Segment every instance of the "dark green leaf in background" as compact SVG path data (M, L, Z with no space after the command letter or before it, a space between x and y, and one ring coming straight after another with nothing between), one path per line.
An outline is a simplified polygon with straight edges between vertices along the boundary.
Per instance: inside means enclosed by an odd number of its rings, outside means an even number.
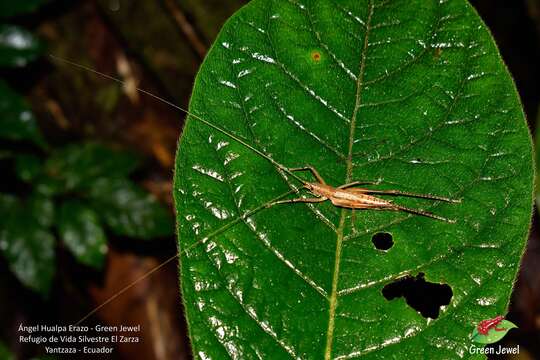
M132 153L113 150L103 145L96 143L77 143L55 150L47 160L45 167L46 174L53 178L58 179L63 183L63 190L68 191L86 189L93 186L93 184L96 180L105 176L110 177L125 177L131 173L139 164L138 158Z
M17 93L12 90L4 81L0 80L0 138L15 141L27 141L32 142L40 146L44 147L45 143L40 131L39 131L36 120L26 101Z
M34 218L42 227L47 228L52 226L55 220L55 208L53 200L49 197L42 194L38 192L34 192L29 198L27 202L28 211Z
M48 0L5 0L0 2L0 18L7 18L18 15L29 13L35 11L43 4Z
M11 270L24 285L47 297L51 285L55 267L54 238L52 234L36 220L35 215L16 198L9 195L0 194L0 252L7 260Z
M43 43L33 34L29 31L23 28L14 25L0 24L0 67L22 67L41 56L44 49Z
M15 356L11 352L7 346L2 342L0 342L0 359L5 360L15 360Z
M65 189L65 183L62 178L48 176L38 176L35 180L35 188L37 192L45 196L51 196L60 194L64 192L69 189Z
M14 153L13 151L9 150L0 149L0 160L8 159L9 158L13 157Z
M145 239L171 235L174 229L173 221L168 210L164 207L150 194L127 179L115 178L103 178L96 181L90 190L90 194L94 207L104 221L116 235L128 236Z
M35 155L31 154L20 154L15 157L15 171L20 180L27 182L31 182L39 176L42 171L43 167L43 160L39 157Z
M6 194L1 194L0 192L0 222L4 227L7 220L7 216L9 215L10 211L15 210L20 206L19 199L16 197L12 195Z
M197 75L189 110L241 137L289 168L312 164L330 184L336 186L355 180L381 180L378 188L427 193L463 199L459 205L402 197L391 198L398 204L428 210L457 221L453 224L405 213L384 211L357 211L354 223L351 212L328 204L285 204L262 210L185 253L181 259L181 283L194 354L201 358L387 359L392 358L431 359L484 358L468 354L472 329L481 320L505 313L530 224L533 183L533 166L531 140L517 93L487 28L465 0L417 0L411 1L253 0L226 23ZM174 190L181 249L185 249L239 216L291 189L297 182L248 149L191 117L186 123L177 157ZM448 284L454 293L449 305L442 307L436 320L424 318L401 298L388 301L382 294L383 287L406 275L416 276L422 271L427 282ZM394 246L386 252L374 248L371 237L380 230L393 235Z
M60 237L64 243L81 263L91 266L98 269L102 268L107 250L106 237L105 233L100 223L99 217L95 211L82 203L74 200L68 200L62 204L58 222Z

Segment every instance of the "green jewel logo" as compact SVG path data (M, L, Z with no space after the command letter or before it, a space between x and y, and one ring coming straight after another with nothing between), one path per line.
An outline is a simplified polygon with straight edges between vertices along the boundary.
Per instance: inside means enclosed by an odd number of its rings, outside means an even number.
M471 334L471 340L477 343L484 344L491 344L496 342L502 339L510 329L518 327L511 322L504 319L504 316L497 316L496 318L480 321Z

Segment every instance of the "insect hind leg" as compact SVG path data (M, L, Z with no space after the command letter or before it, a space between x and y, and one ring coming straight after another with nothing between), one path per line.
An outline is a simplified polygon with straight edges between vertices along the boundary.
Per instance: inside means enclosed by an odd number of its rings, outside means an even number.
M419 209L410 208L403 206L395 204L392 204L392 206L389 210L401 211L410 213L443 221L450 223L456 223L456 220L443 217L426 211Z
M301 202L306 203L317 203L326 201L327 199L323 197L317 198L297 198L293 199L276 201L267 205L266 207L269 208L275 205L281 204L292 203L297 203Z
M427 194L422 194L407 192L396 190L377 190L367 189L366 192L368 194L381 194L401 196L420 198L442 201L452 203L460 203L462 199L453 199L445 197L435 195Z

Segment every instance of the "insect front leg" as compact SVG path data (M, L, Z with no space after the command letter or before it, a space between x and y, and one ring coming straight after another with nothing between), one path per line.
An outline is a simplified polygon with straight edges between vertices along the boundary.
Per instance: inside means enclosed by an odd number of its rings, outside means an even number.
M419 209L415 209L395 204L391 204L393 205L387 209L397 211L402 211L410 213L427 217L443 221L450 223L456 223L456 220L447 218Z
M312 173L319 183L323 184L327 184L326 183L322 177L318 172L313 166L308 165L303 167L297 168L292 168L288 170L293 171L304 171L308 170Z

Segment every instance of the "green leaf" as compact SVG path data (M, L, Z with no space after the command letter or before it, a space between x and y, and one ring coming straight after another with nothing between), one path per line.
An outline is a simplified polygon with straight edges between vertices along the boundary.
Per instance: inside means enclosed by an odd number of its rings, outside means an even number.
M11 270L24 285L38 292L44 296L48 296L55 268L54 239L53 235L37 221L33 214L17 199L9 195L0 194L0 215L1 219L0 236L0 252L7 260Z
M31 110L25 100L17 93L12 90L5 82L0 79L0 138L15 141L21 141L23 140L32 142L42 147L45 147L45 142L39 129L35 118Z
M98 269L102 268L104 263L105 257L107 251L106 236L100 222L98 214L92 209L78 201L67 201L61 206L59 218L59 233L61 238L65 244L80 262Z
M51 227L53 225L55 218L55 209L53 200L48 196L42 194L38 192L36 192L29 197L27 206L29 212L37 222L40 225L45 228Z
M15 171L17 175L22 181L27 182L31 182L42 172L43 166L43 160L37 156L30 154L20 154L15 157Z
M288 168L312 164L329 184L336 186L356 180L381 182L367 187L433 194L463 200L459 204L396 196L383 198L407 207L420 208L456 221L452 223L403 212L359 210L353 220L352 212L327 202L315 204L290 203L267 207L239 221L233 220L302 184L233 139L190 116L186 124L178 150L174 188L179 237L182 292L194 351L201 358L261 358L350 359L425 358L442 359L467 357L471 331L479 320L505 313L530 225L533 185L533 165L531 141L517 92L485 25L466 1L253 0L227 22L204 61L195 83L189 110L193 113L235 134ZM443 306L436 319L426 319L402 298L387 301L381 289L406 275L413 277L424 272L426 281L450 285L453 295L448 306ZM379 232L391 233L395 245L385 252L375 248L371 237ZM310 172L296 173L315 182ZM192 246L207 237L204 245ZM314 197L304 190L301 196Z
M9 360L15 360L15 356L13 354L9 349L4 343L0 341L0 359Z
M65 183L62 179L41 174L41 175L35 178L35 191L45 196L52 196L60 194L65 192L70 189L66 189Z
M62 190L67 191L86 189L93 186L95 181L103 177L124 177L131 173L139 164L138 158L130 152L116 151L97 143L76 143L57 150L47 160L45 167L45 171L47 175L62 182Z
M0 18L7 18L26 13L32 12L38 9L42 4L46 3L47 0L25 0L23 1L4 1L0 2Z
M112 83L105 87L101 88L95 97L96 101L100 108L104 109L106 113L110 114L117 108L119 100L122 94L122 90L116 83Z
M7 222L7 217L11 211L19 206L20 206L18 198L12 195L8 194L4 194L0 193L0 225L5 226L6 220Z
M160 204L153 196L127 179L115 178L103 178L96 181L91 189L89 194L92 199L95 208L104 221L111 229L115 234L119 235L145 239L172 235L174 228L173 221L170 214L167 209Z
M8 159L13 157L14 155L14 153L12 151L8 150L2 150L4 149L0 150L0 160Z
M0 24L0 67L23 67L38 58L43 53L44 45L37 37L27 30L14 25Z
M513 328L517 328L517 326L511 322L507 320L502 320L496 327L489 330L487 335L483 335L478 332L477 328L474 329L471 336L471 340L477 343L484 344L491 344L496 342L500 340L507 334L509 330Z
M536 187L535 191L536 195L536 209L539 213L540 211L540 188L538 182L538 170L536 173L536 182L535 180ZM536 131L535 142L535 149L540 149L540 131ZM535 152L536 156L535 162L536 166L536 170L540 168L540 153L538 150ZM535 129L539 129L540 123L540 106L538 106L538 109L536 117L536 122Z

